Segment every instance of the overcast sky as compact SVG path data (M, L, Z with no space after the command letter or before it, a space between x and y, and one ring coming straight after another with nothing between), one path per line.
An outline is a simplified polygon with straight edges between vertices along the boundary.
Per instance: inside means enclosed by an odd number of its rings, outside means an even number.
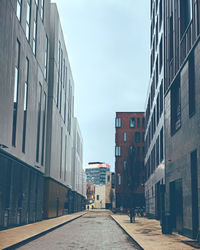
M75 84L75 115L78 119L83 138L84 166L91 161L102 161L111 165L111 169L114 170L115 158L115 112L120 111L144 111L147 91L149 80L149 51L150 35L149 0L52 0L57 3L71 67Z

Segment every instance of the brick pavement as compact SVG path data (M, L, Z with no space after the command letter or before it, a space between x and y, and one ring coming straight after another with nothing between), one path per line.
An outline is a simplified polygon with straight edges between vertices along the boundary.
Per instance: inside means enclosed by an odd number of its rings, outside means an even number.
M87 213L88 212L78 212L80 213L76 213L63 216L34 223L22 226L0 231L0 249L5 249L10 247L35 238L52 230L57 228L58 227L76 219Z
M176 233L174 233L171 235L166 235L162 234L161 229L160 222L156 220L138 217L136 217L136 222L134 223L130 223L130 219L128 215L113 214L115 215L110 215L124 231L142 247L142 249L149 250L188 250L197 249L182 242L184 241L191 241L191 239L180 235Z

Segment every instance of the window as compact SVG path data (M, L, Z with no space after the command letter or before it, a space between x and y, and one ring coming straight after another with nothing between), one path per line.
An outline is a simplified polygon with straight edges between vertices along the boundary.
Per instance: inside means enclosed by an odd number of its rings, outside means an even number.
M159 94L158 94L156 102L157 112L156 111L157 120L157 124L158 126L160 116L160 112L159 107L160 107L159 100Z
M110 175L108 175L107 178L107 182L110 182Z
M61 139L60 144L60 180L62 177L62 156L63 152L62 154L63 148L63 127L61 127L61 135L60 139L61 137L60 141Z
M60 78L60 64L61 50L61 44L59 40L58 51L58 71L57 86L57 108L59 104L59 92Z
M143 131L142 136L142 142L144 142L145 134Z
M126 170L127 166L127 161L124 161L123 164L124 170Z
M48 68L48 38L46 35L46 40L45 55L45 60L44 75L46 80L47 80Z
M162 21L162 15L163 17L162 10L162 0L160 0L159 9L159 24L161 29Z
M115 152L115 156L121 156L121 147L117 146L116 145Z
M171 15L169 19L169 56L170 62L173 58L173 52L174 54L173 49L173 15L171 12Z
M44 20L44 0L41 0L41 17L43 23Z
M189 24L192 19L192 0L183 0L185 1L180 1L180 33L181 37L184 35L185 31L187 28Z
M65 159L64 165L64 169L65 167L64 172L64 181L66 181L67 169L67 135L65 135L65 158L64 161Z
M36 6L34 19L33 26L33 51L34 55L36 55L37 41L37 25L38 11L38 5L37 1L35 2Z
M181 109L180 86L180 78L178 77L175 81L173 87L172 85L171 94L171 133L172 135L180 128L181 124Z
M134 128L135 126L135 118L130 118L130 128Z
M164 157L163 152L164 152L163 145L163 127L160 132L160 163L163 159L163 155Z
M121 118L116 118L115 120L115 124L116 128L120 128L121 126Z
M140 118L137 118L137 128L140 128Z
M19 40L17 40L16 45L16 49L15 66L15 72L14 89L13 107L13 121L12 138L12 145L15 146L16 146L16 134L17 122L17 118L18 100L18 92L19 78L20 60L20 44Z
M41 161L41 165L44 165L44 156L45 140L45 135L46 119L46 105L47 107L46 101L47 99L45 91L43 97L44 102L43 115L43 121L42 136L42 148Z
M137 156L140 156L140 147L137 147Z
M193 52L192 52L189 58L189 70L188 74L189 82L188 80L189 98L189 116L192 117L195 113L195 71L194 67L195 69L194 60L194 56Z
M162 115L163 111L163 82L162 80L160 87L159 93L160 99L160 117Z
M28 96L28 89L29 73L29 61L27 57L26 60L26 65L25 69L26 71L25 76L26 74L25 78L24 91L24 113L23 130L22 147L22 152L25 153L25 149L26 133L26 126L27 116L27 112Z
M122 175L118 174L118 185L121 185L121 176Z
M125 131L123 135L124 135L124 142L128 141L127 140L127 133Z
M22 4L22 0L17 0L17 12L16 12L18 20L21 22L21 16Z
M39 95L38 108L38 112L37 127L37 131L36 146L36 162L39 162L39 156L40 140L40 131L41 115L41 107L42 91L42 86L40 82L39 85Z
M138 143L140 142L140 132L135 132L135 142Z
M163 40L161 36L161 38L159 48L159 63L160 68L159 71L160 69L160 73L163 65Z
M29 42L30 38L30 28L31 16L31 0L30 1L30 3L28 0L27 3L27 8L26 23L26 37Z
M95 196L97 197L97 200L99 200L99 195Z
M142 128L145 128L145 118L142 118Z
M159 164L159 135L156 141L156 166L160 165Z

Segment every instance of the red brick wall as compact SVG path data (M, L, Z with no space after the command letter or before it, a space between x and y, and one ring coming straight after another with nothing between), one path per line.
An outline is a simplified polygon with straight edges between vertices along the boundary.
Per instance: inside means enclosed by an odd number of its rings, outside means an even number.
M144 112L116 112L116 118L121 118L121 128L116 128L115 141L115 146L121 146L121 156L115 157L115 162L116 184L116 197L119 193L122 196L133 194L144 194L143 179L145 174L144 169L144 160L143 149L144 145L143 138L143 134L145 130L142 125L142 120L144 117ZM124 161L127 161L128 165L128 158L130 146L134 146L135 150L135 158L134 162L132 166L134 175L134 188L128 185L128 178L132 178L127 170L128 169L124 169ZM140 132L140 142L138 143L135 142L135 132ZM130 118L135 118L135 128L130 128ZM121 185L118 184L118 174L122 175L121 176ZM136 161L140 162L140 166L138 169L136 166ZM127 135L126 143L124 140L124 131ZM138 117L140 120L140 125L138 128L137 119ZM138 156L137 152L138 146L140 149L140 153ZM127 168L131 167L127 165Z

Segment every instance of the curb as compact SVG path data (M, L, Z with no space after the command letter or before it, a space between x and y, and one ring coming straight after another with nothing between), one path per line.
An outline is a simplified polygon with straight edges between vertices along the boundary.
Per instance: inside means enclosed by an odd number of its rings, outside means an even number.
M120 228L124 231L135 244L142 250L144 250L144 248L142 248L142 247L129 233L123 228L119 222L114 219L112 215L110 215L110 216Z
M21 246L26 244L31 241L36 239L54 230L62 226L79 218L88 213L86 212L74 218L60 224L44 231L28 238L17 243L13 245L2 249L3 250L13 250Z

